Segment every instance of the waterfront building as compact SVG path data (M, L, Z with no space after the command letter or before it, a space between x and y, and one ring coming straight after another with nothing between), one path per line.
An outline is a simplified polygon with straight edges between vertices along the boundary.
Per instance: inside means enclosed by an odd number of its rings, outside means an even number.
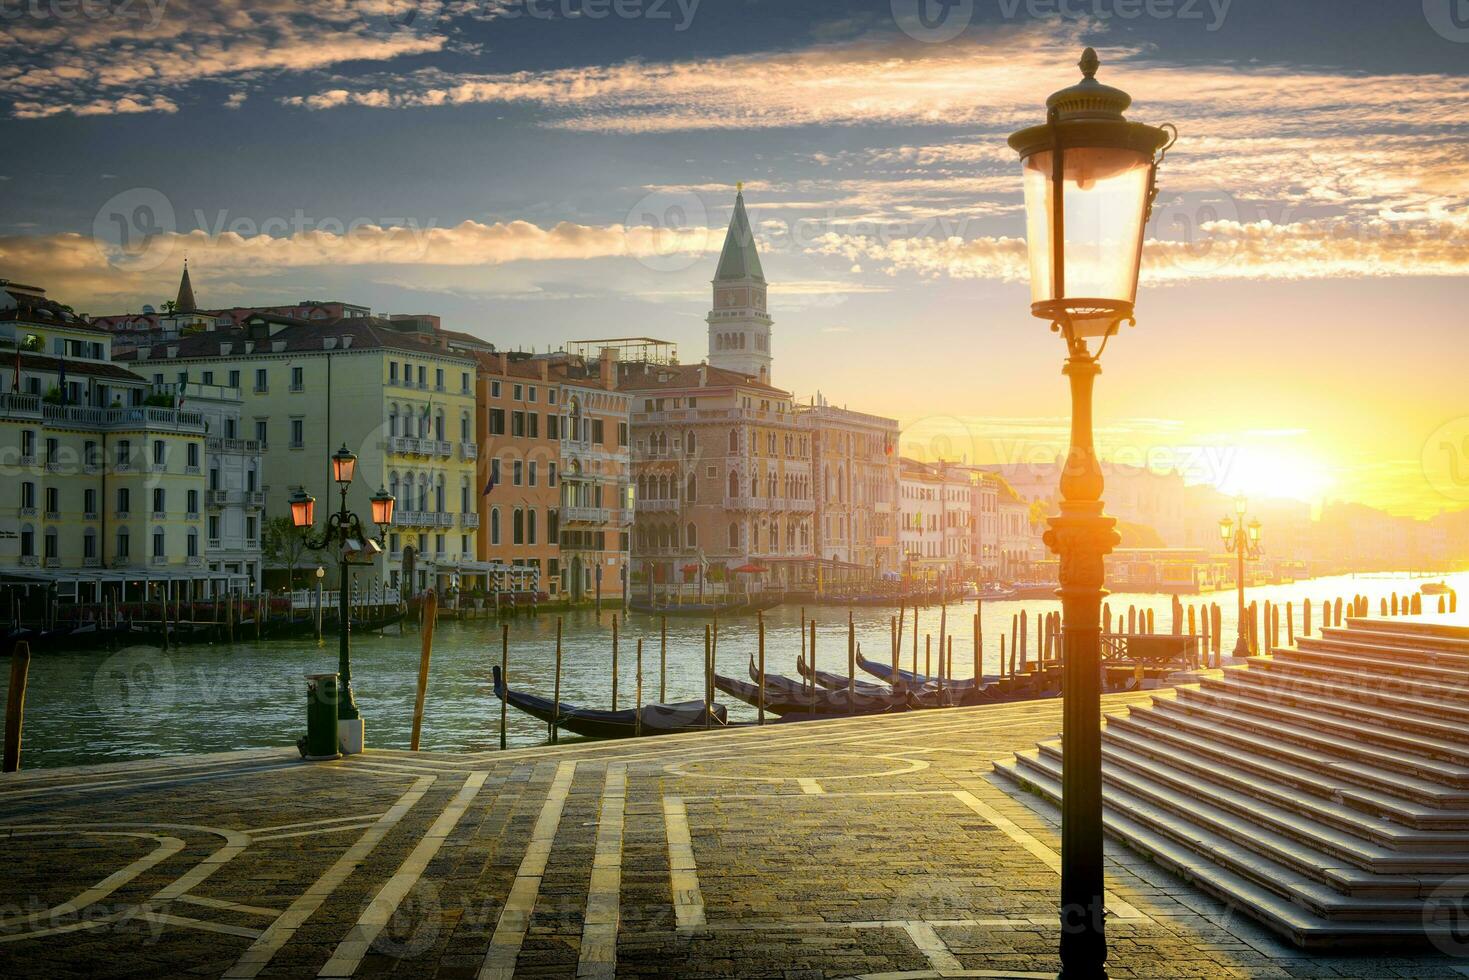
M596 598L619 600L624 593L631 521L628 397L616 391L615 369L610 354L593 358L564 352L542 355L480 352L478 431L482 520L479 529L480 552L495 572L508 566L525 574L532 587L550 598L578 602Z
M896 420L831 406L819 393L811 405L798 409L798 425L811 436L816 507L814 523L814 553L835 568L844 567L881 576L901 570L897 523L899 425Z
M637 519L632 544L633 568L641 587L653 592L741 589L760 583L783 589L815 587L811 432L801 429L791 393L774 387L753 376L705 364L679 365L668 342L639 339L601 342L617 356L618 388L631 397L632 451Z
M616 351L580 343L572 345L573 355L553 365L562 377L560 540L563 563L561 588L573 602L597 596L621 598L630 587L630 552L635 503L631 458L631 395L618 390Z
M338 488L331 478L330 455L344 444L358 456L357 473L346 505L361 516L370 515L369 497L383 487L397 497L394 526L388 530L386 551L376 562L374 581L411 591L452 586L462 564L476 559L475 358L450 348L431 322L412 317L389 320L358 316L306 320L253 312L237 327L197 332L163 344L145 344L118 356L154 383L198 383L239 389L242 400L242 437L259 443L269 454L269 479L263 484L265 516L288 516L288 498L298 487L314 495L323 515L339 507ZM325 563L329 576L335 576L336 562Z
M249 575L214 574L206 564L207 544L203 531L208 417L164 391L152 391L146 379L112 361L111 336L46 296L44 289L0 280L0 357L7 369L0 372L0 460L13 488L12 509L0 512L0 566L11 579L55 583L61 593L92 599L104 594L137 598L147 594L202 598L223 585L242 586ZM144 583L163 586L147 592Z
M936 583L941 576L952 581L966 576L972 565L971 551L972 487L970 477L964 468L940 462L930 464L903 457L900 461L900 522L899 543L902 550L905 574L912 580Z

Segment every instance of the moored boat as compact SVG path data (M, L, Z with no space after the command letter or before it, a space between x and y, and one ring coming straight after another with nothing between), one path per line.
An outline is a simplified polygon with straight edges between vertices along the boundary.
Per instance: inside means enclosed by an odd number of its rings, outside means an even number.
M652 704L643 706L640 713L637 709L608 710L590 709L508 689L498 666L492 666L492 677L496 697L521 711L546 723L584 737L605 739L672 734L701 731L711 728L723 728L729 725L726 707L716 703L707 709L703 701L694 701L671 704Z

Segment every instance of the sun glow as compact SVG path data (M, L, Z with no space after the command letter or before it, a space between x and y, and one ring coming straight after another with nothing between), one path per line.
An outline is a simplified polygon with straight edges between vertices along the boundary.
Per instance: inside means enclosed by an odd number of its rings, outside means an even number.
M1215 486L1224 493L1259 498L1285 497L1316 503L1335 483L1326 467L1311 455L1285 448L1240 447L1227 458Z

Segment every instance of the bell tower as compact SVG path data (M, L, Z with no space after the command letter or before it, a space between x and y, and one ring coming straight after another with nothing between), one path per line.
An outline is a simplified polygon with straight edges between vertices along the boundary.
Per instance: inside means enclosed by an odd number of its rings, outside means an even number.
M739 184L734 212L713 283L713 307L708 316L708 361L710 365L756 377L762 382L771 383L771 320L767 305L767 287L743 197L743 184Z

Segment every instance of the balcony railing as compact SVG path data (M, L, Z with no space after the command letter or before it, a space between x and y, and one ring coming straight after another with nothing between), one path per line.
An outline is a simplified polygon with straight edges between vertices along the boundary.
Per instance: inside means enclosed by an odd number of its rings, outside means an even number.
M48 556L44 558L44 566L48 568L58 568L62 565L59 556Z
M212 437L206 440L206 447L209 452L255 455L264 452L264 444L256 440L247 440L217 437Z
M168 562L168 559L166 555L153 555L150 560L150 564L153 566L166 566Z
M40 560L38 555L21 555L18 560L21 567L39 567Z
M185 521L197 521L200 519L200 515L198 511L187 511L185 515Z
M60 520L60 513L56 511L47 511L45 514L45 520L49 522L52 521L56 521Z
M265 503L265 495L264 491L244 491L244 502L246 506L252 509L258 509L263 507Z
M82 563L84 568L100 568L102 563L100 558L96 556L87 556L83 558Z
M682 505L680 501L672 499L660 499L652 500L644 498L638 500L636 504L637 510L650 513L662 513L679 511Z
M203 563L203 556L193 555L186 557L186 565L189 567L202 567Z
M448 457L453 455L454 447L452 442L444 440L431 440L431 451L436 455Z
M111 566L115 568L127 568L132 566L132 560L130 556L122 555L124 556L115 556L111 561Z
M480 516L476 513L466 512L462 512L460 516L462 525L466 528L478 528L480 525Z
M95 521L99 520L99 513L96 511L86 511L83 515L84 521Z
M222 539L215 537L207 539L207 548L212 551L216 551L222 549Z
M461 458L467 461L478 460L478 444L471 442L462 442L460 444Z
M23 506L19 508L19 517L29 517L33 518L37 516L38 512L37 508L34 506Z
M206 491L206 506L213 509L222 508L228 503L228 491L224 490L213 489Z
M151 517L153 521L164 521L167 517L166 512L159 510L155 510L151 512Z

